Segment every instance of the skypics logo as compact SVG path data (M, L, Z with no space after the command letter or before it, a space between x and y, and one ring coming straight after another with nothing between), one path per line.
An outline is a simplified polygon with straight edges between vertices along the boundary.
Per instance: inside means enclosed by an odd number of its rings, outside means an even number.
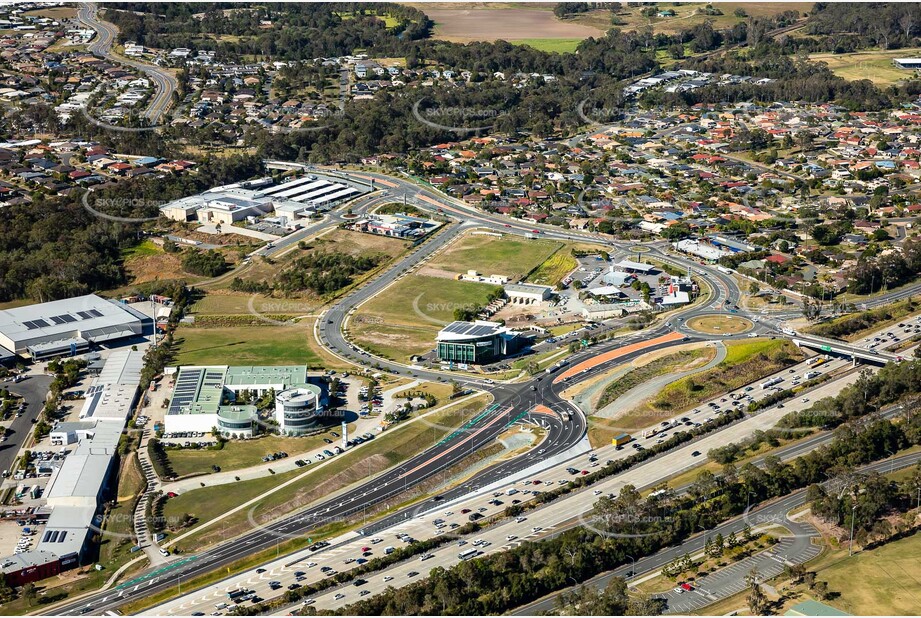
M249 313L260 321L273 326L293 326L298 319L310 317L315 309L313 305L293 299L291 300L266 298L258 294L254 294L249 297L247 304L247 309Z
M600 507L597 502L579 513L577 519L580 525L603 537L625 539L637 539L658 535L659 531L650 528L666 527L675 521L673 517L649 514L643 511L642 504L626 507L619 507L624 510L616 511L606 506Z
M309 115L303 115L291 125L264 125L257 122L252 122L246 127L255 128L261 128L276 134L286 134L309 133L330 129L333 125L333 120L345 117L345 112L344 107L323 108ZM174 122L183 120L180 107L174 107L160 114L164 121L146 126L124 126L111 123L94 116L88 107L82 107L79 112L88 122L105 130L122 133L137 133L154 132L172 126Z
M496 119L506 113L495 109L458 106L447 106L425 107L423 104L426 98L415 101L412 110L413 117L421 123L429 127L445 131L461 134L490 131L495 127ZM492 121L487 124L483 121ZM481 123L472 125L470 123Z
M102 198L94 200L90 203L90 192L86 191L81 198L81 202L84 208L94 216L110 221L120 223L143 223L157 220L159 216L147 217L125 216L110 214L113 210L117 212L144 210L161 207L162 203L140 198Z

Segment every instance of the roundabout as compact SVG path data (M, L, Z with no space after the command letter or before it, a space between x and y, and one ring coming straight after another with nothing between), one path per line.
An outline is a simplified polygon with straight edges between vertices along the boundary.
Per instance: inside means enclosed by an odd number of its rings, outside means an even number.
M737 335L751 331L754 327L754 323L749 319L733 315L708 314L698 316L688 319L685 324L688 329L706 335Z

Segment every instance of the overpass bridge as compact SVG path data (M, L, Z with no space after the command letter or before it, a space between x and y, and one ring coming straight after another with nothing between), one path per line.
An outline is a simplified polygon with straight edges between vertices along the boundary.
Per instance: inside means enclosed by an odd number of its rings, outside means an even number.
M862 362L877 365L884 365L889 362L899 362L903 360L903 356L887 351L870 350L836 340L813 336L794 335L790 337L794 344L800 347L805 347L827 353L850 358L856 363L858 359Z

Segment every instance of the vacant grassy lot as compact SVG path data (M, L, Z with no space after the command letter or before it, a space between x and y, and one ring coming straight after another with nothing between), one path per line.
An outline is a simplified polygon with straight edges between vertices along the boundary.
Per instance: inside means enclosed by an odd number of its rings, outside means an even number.
M880 50L866 51L844 54L823 53L810 55L810 60L826 63L835 74L847 80L858 80L867 79L880 86L886 86L915 77L916 71L901 69L894 66L892 58L917 57L921 49L899 49L897 50Z
M523 239L512 236L497 237L488 235L476 235L470 234L454 243L428 263L427 268L455 274L465 273L469 270L475 270L484 275L500 274L508 276L512 281L522 278L562 247L562 243L556 241Z
M610 383L603 391L596 406L597 409L601 409L635 387L655 377L678 371L683 371L697 364L702 359L711 360L716 352L714 348L709 347L704 349L687 350L665 356L652 361L647 364L632 370L624 376Z
M200 472L210 472L211 465L219 465L224 472L263 464L262 457L268 454L281 451L289 453L289 460L293 460L297 455L324 445L323 438L333 438L326 433L312 436L302 437L263 436L257 439L231 441L225 444L224 449L166 449L170 464L175 473L180 476ZM354 430L354 424L349 424L350 431Z
M816 580L827 581L829 591L841 595L826 603L855 615L916 615L921 595L921 577L919 573L921 549L921 533L893 542L872 550L859 552L848 558L846 547L833 552L823 559L817 569Z
M673 10L676 16L668 17L647 17L642 14L642 9L651 5L645 3L629 6L625 3L621 3L622 7L617 16L617 27L624 31L637 30L650 26L654 33L674 34L701 24L708 20L713 22L714 31L727 29L738 23L745 21L747 17L735 15L735 11L741 7L749 16L767 16L790 10L795 10L804 13L812 10L812 3L797 2L781 3L757 2L722 2L711 5L721 11L723 15L708 15L703 12L708 3L659 3L659 10ZM612 27L610 11L596 10L569 18L574 22L606 29Z
M304 364L315 367L322 365L321 359L310 347L307 340L310 334L305 325L287 326L264 326L197 327L193 326L181 326L176 332L175 338L178 350L176 365L222 365L226 364L245 365L271 365Z
M435 335L442 327L453 320L455 308L486 305L488 295L496 286L485 284L418 275L412 275L404 278L361 307L349 322L349 334L363 346L383 356L404 360L413 354L421 354L433 348Z
M546 38L530 38L528 39L513 39L510 42L516 45L526 45L541 51L555 53L574 53L583 39L577 38L564 38L560 39Z
M572 256L571 252L565 249L560 249L546 260L535 270L531 274L527 279L531 283L555 286L564 278L578 267L578 261Z
M283 489L267 496L250 507L227 517L220 526L215 526L181 542L184 549L197 548L224 540L244 532L251 526L250 517L262 524L327 496L344 487L394 466L420 452L483 410L492 397L484 394L462 403L450 406L429 416L427 420L396 427L379 435L371 442L356 450L352 450L332 460L322 468L306 473L298 471L272 477L238 483L233 486L239 497L228 501L218 490L227 495L226 487L205 488L184 494L167 502L167 512L180 518L187 511L202 521L213 518L300 474L305 476Z
M647 404L650 411L662 413L683 411L719 394L727 392L780 370L798 361L803 357L794 344L787 340L771 340L755 339L747 341L734 341L726 342L727 356L719 365L702 373L680 379L664 388L657 397Z

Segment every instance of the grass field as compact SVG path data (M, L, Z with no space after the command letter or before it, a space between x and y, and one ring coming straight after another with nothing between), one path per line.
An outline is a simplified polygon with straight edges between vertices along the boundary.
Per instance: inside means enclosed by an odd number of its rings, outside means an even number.
M163 249L149 239L143 241L140 243L122 251L122 258L127 261L133 258L157 255L163 253Z
M535 270L531 274L528 278L529 282L537 284L556 286L559 282L578 267L578 261L574 258L570 252L564 249L560 249L546 260Z
M251 440L236 440L227 442L222 450L204 449L166 449L172 470L179 476L199 472L209 472L211 465L218 464L224 472L263 464L262 457L268 454L280 451L287 452L290 459L302 453L324 445L323 438L331 437L323 434L313 436L295 437L265 436ZM355 428L353 423L349 427L350 432Z
M408 356L425 352L433 348L435 335L446 324L453 320L454 310L461 307L486 304L487 296L496 287L486 284L410 274L361 307L349 322L349 334L363 346L383 356L405 360Z
M178 350L176 365L222 365L226 364L247 365L271 365L304 364L316 367L322 365L321 359L310 347L307 340L310 334L306 326L265 326L196 327L192 326L181 326L174 335Z
M921 53L921 49L899 49L897 50L880 50L866 51L844 54L823 53L810 55L810 60L824 62L837 75L848 80L860 80L867 79L877 85L886 86L915 77L916 71L895 68L892 58L916 57Z
M252 506L230 516L219 526L215 526L180 542L184 550L196 548L223 540L244 532L251 526L250 517L262 523L321 499L350 484L398 464L428 447L455 427L459 426L474 416L486 406L491 397L485 393L464 403L450 406L427 417L427 421L418 421L391 429L359 449L350 451L338 457L282 490L269 495ZM178 517L187 512L195 515L201 522L213 518L304 472L296 471L292 473L234 484L234 491L238 498L228 500L226 487L205 488L186 493L167 502L165 514Z
M624 376L614 381L605 387L596 405L597 409L601 409L635 387L655 377L671 373L685 370L695 365L704 364L715 356L715 348L708 347L703 349L688 350L666 355L640 367L633 369ZM699 361L706 359L703 363Z
M474 235L470 234L459 240L433 258L425 267L434 270L457 274L465 273L469 270L475 270L484 275L502 274L514 281L522 278L556 252L563 246L560 242L545 240L531 240L510 236L497 237L486 235Z
M798 349L788 340L755 339L747 341L726 341L727 356L720 364L705 372L677 380L664 388L656 398L648 403L650 411L662 413L667 412L676 413L693 407L701 402L720 394L733 390L792 364L803 357Z
M559 53L574 53L583 39L577 38L564 38L560 39L544 38L532 38L530 39L513 39L510 42L516 45L526 45L538 50L546 52Z
M724 334L737 334L745 332L751 329L754 325L751 321L741 317L721 315L705 315L692 318L687 321L687 326L702 333L715 335Z

